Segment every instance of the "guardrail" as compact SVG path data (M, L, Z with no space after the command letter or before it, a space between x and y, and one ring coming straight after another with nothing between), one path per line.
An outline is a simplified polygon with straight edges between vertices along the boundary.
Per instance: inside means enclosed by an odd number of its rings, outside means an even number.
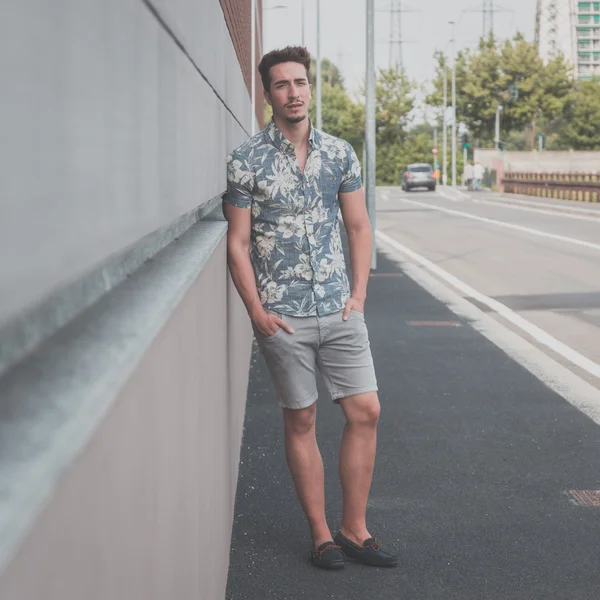
M521 172L506 172L502 180L503 192L559 199L575 200L591 202L600 202L600 173L543 173Z

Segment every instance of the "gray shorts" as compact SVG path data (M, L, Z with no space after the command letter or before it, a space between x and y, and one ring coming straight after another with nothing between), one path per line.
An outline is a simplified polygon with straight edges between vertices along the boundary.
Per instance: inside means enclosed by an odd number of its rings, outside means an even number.
M343 321L341 312L325 316L295 317L277 314L295 330L291 335L280 328L273 336L264 336L255 327L255 335L272 377L280 405L285 408L298 409L310 406L317 398L316 366L318 367L333 401L360 394L377 391L377 383L364 314L352 310L347 321Z

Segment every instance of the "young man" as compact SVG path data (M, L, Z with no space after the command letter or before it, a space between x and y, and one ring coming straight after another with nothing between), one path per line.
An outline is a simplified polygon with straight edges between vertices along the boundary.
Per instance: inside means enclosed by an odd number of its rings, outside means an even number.
M485 173L485 169L481 163L477 161L474 167L474 189L478 191L481 190L482 186L483 178Z
M397 558L384 552L366 528L366 510L376 451L376 431L380 408L364 312L372 249L372 236L361 183L360 164L349 143L314 129L307 116L312 89L309 80L310 55L304 47L289 47L266 54L259 65L266 101L273 107L273 118L265 129L234 151L228 158L228 187L223 206L228 223L228 262L234 283L248 311L261 352L270 371L283 410L286 456L296 490L308 521L313 543L311 562L319 568L334 569L344 567L344 554L373 566L396 566ZM316 383L317 364L333 401L340 404L346 419L339 460L339 473L343 495L343 518L334 543L325 515L324 469L315 434L317 388ZM350 291L344 260L338 217L340 207L348 235L353 279Z

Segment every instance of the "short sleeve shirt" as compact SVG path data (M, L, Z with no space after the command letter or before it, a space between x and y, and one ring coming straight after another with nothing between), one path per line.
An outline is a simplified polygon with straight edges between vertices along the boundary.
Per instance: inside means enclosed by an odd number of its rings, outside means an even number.
M340 233L338 193L351 192L362 188L360 163L350 143L312 128L311 124L308 154L303 174L296 161L295 149L271 119L265 129L234 150L228 158L227 171L228 186L223 201L238 207L251 210L251 242L250 255L261 303L268 310L291 316L322 316L343 310L350 293Z

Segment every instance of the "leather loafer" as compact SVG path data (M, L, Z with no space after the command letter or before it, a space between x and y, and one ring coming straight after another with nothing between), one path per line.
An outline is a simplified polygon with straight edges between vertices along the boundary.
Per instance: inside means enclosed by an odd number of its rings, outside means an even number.
M340 546L335 545L333 541L329 541L320 545L317 549L310 552L311 563L318 568L328 570L337 570L343 568L345 565L344 555L341 550Z
M398 563L398 558L382 550L381 545L376 538L369 538L364 541L362 545L357 544L347 538L340 532L335 537L335 541L339 546L347 557L370 566L381 567L395 567Z

